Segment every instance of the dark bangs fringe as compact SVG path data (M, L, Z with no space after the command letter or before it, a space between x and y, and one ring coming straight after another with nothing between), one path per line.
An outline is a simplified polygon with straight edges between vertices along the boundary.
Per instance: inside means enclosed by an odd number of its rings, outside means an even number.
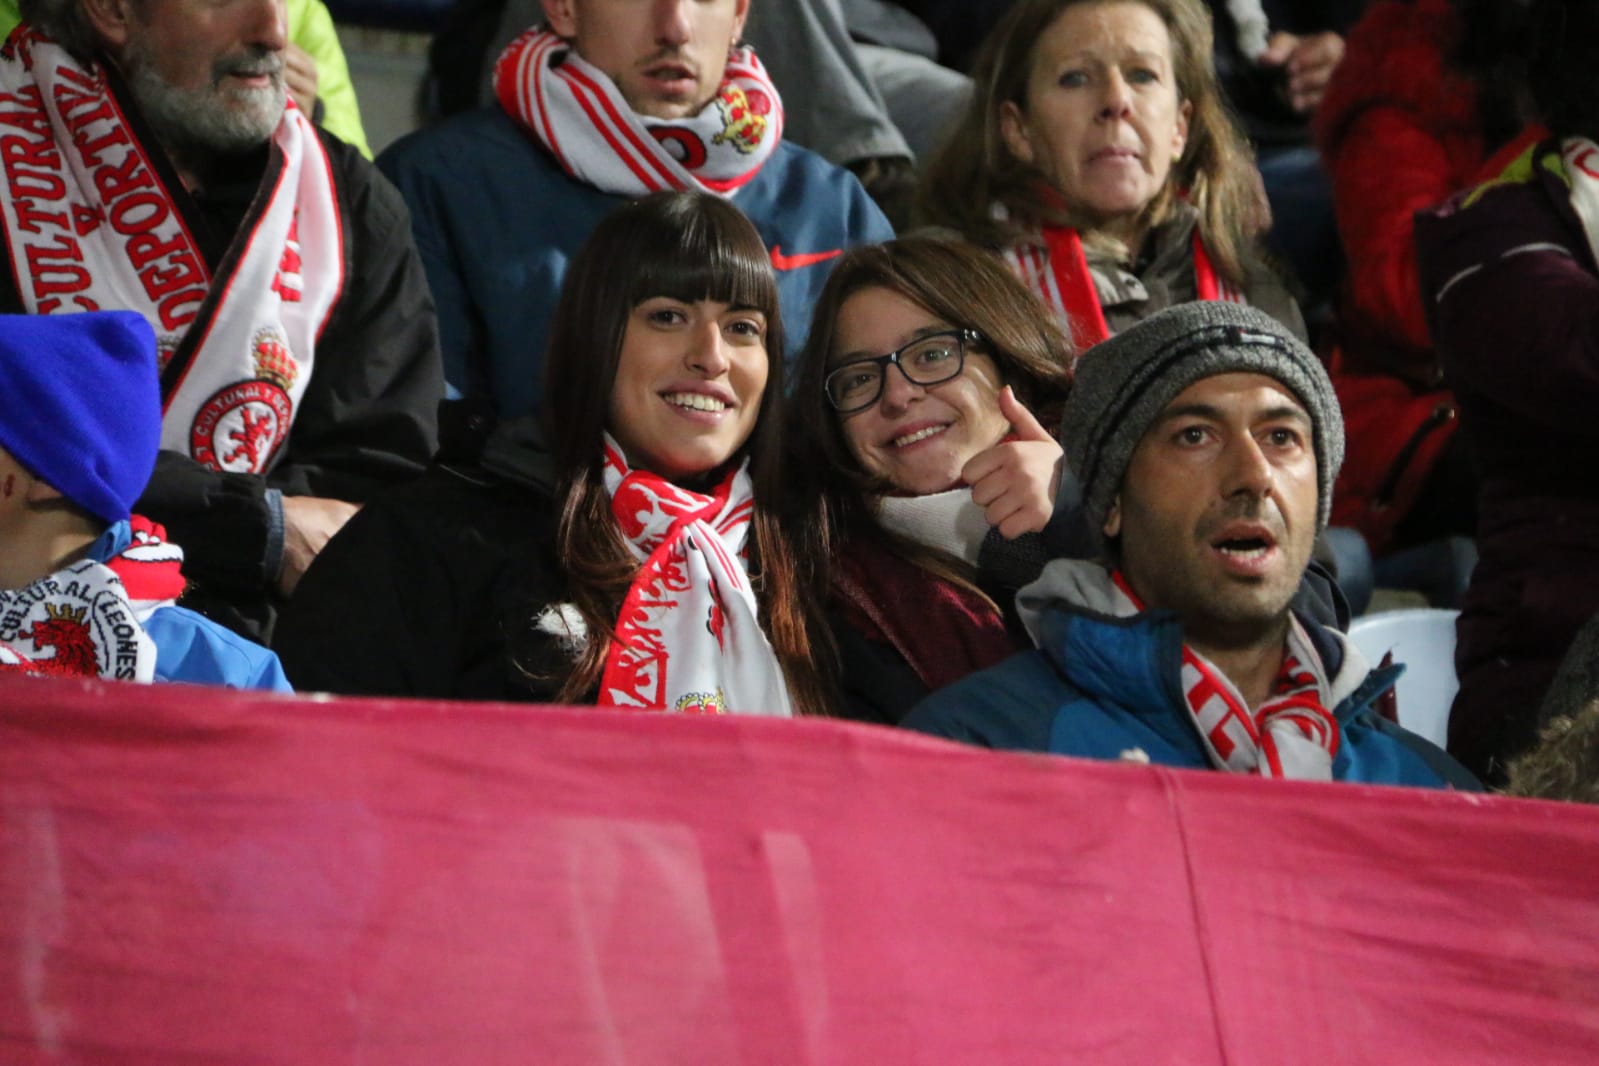
M762 311L771 319L778 304L777 290L766 248L747 226L731 224L734 220L721 212L698 210L683 213L678 227L652 227L640 240L628 295L630 305L661 295L687 302L706 299ZM767 347L780 358L783 346L769 337Z

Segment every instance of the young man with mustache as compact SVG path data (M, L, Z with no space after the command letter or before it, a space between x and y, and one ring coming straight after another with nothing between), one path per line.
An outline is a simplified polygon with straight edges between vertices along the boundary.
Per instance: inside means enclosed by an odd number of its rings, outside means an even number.
M356 150L317 129L286 97L284 0L22 0L23 22L0 55L0 222L9 254L0 268L0 311L38 314L117 309L141 312L156 333L161 357L163 418L160 460L138 508L186 545L193 584L188 603L245 634L266 640L276 611L322 546L375 489L418 473L435 446L437 402L442 393L434 315L399 197Z
M790 356L801 348L813 305L834 259L850 246L890 239L893 230L852 174L783 139L783 104L753 49L739 43L751 0L541 0L546 22L523 33L501 55L494 74L498 105L461 115L403 139L380 156L379 165L404 195L438 309L447 380L453 389L505 418L534 413L541 403L545 342L565 267L600 219L622 204L661 189L698 189L726 197L755 223L776 269Z
M1318 359L1272 318L1247 306L1211 300L1172 307L1094 347L1081 359L1061 427L1068 460L1082 485L1085 513L1105 545L1102 562L1055 560L1018 597L1018 609L1037 647L930 696L905 719L907 727L988 746L1300 779L1476 788L1475 780L1439 749L1380 718L1374 704L1398 679L1395 667L1373 669L1342 635L1293 610L1317 533L1325 527L1344 442L1338 403Z

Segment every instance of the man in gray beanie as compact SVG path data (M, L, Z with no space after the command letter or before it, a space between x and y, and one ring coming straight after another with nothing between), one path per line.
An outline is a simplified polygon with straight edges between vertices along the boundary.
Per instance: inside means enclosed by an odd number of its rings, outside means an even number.
M1325 527L1344 444L1340 410L1327 376L1313 353L1269 316L1246 306L1210 300L1170 308L1096 346L1082 358L1061 426L1067 457L1082 487L1085 514L1104 547L1102 561L1055 560L1017 596L1018 611L1037 647L930 696L903 723L911 728L986 746L1224 770L1258 776L1476 788L1476 781L1439 749L1380 718L1373 705L1398 679L1395 667L1373 670L1341 635L1293 609L1317 534Z

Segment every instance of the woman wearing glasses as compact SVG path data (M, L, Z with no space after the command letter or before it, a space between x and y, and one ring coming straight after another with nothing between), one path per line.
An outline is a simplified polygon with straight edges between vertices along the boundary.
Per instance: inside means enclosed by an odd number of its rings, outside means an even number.
M546 351L547 417L501 426L476 463L440 466L411 486L368 505L325 550L298 589L279 627L277 649L305 690L603 705L691 713L827 714L833 705L813 664L811 634L823 626L804 568L771 508L784 494L779 454L783 359L776 284L768 254L752 224L725 199L702 193L660 193L622 207L599 225L568 269Z
M1050 434L1068 387L1069 346L1037 301L993 256L971 246L930 237L913 237L850 251L837 263L818 302L790 410L800 458L794 468L812 478L812 499L819 518L807 530L815 557L833 561L831 604L848 716L895 723L920 696L1027 646L1010 616L1013 589L1034 577L1047 555L1039 535L1049 527L1052 554L1070 553L1073 510L1051 525L1062 478L1061 448Z

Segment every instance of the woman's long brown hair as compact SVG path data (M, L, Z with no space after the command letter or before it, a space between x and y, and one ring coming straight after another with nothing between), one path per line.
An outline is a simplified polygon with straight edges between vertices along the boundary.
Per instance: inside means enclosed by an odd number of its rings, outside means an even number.
M878 288L895 293L954 326L977 330L983 337L980 350L992 358L1002 378L1045 427L1055 431L1069 386L1070 343L1036 297L991 253L967 243L933 236L915 236L850 250L837 263L816 304L789 411L797 475L794 495L812 519L802 524L806 556L830 560L850 539L874 537L896 554L936 576L978 592L972 570L958 559L885 531L877 522L870 501L894 487L862 469L849 449L840 417L827 400L824 384L838 346L837 317L846 300L865 289Z
M569 266L553 320L546 358L545 420L554 460L559 515L556 546L567 574L570 597L586 625L588 641L557 695L562 703L590 700L602 677L621 604L638 567L616 525L602 478L603 435L630 312L642 301L659 295L688 302L706 299L762 311L767 323L768 377L751 437L729 462L749 461L755 501L750 577L758 599L761 621L783 670L797 713L830 714L829 683L813 659L813 635L822 625L819 600L808 587L816 572L796 551L786 532L781 464L784 343L775 279L766 250L752 224L726 200L694 191L654 194L620 208L601 222Z

